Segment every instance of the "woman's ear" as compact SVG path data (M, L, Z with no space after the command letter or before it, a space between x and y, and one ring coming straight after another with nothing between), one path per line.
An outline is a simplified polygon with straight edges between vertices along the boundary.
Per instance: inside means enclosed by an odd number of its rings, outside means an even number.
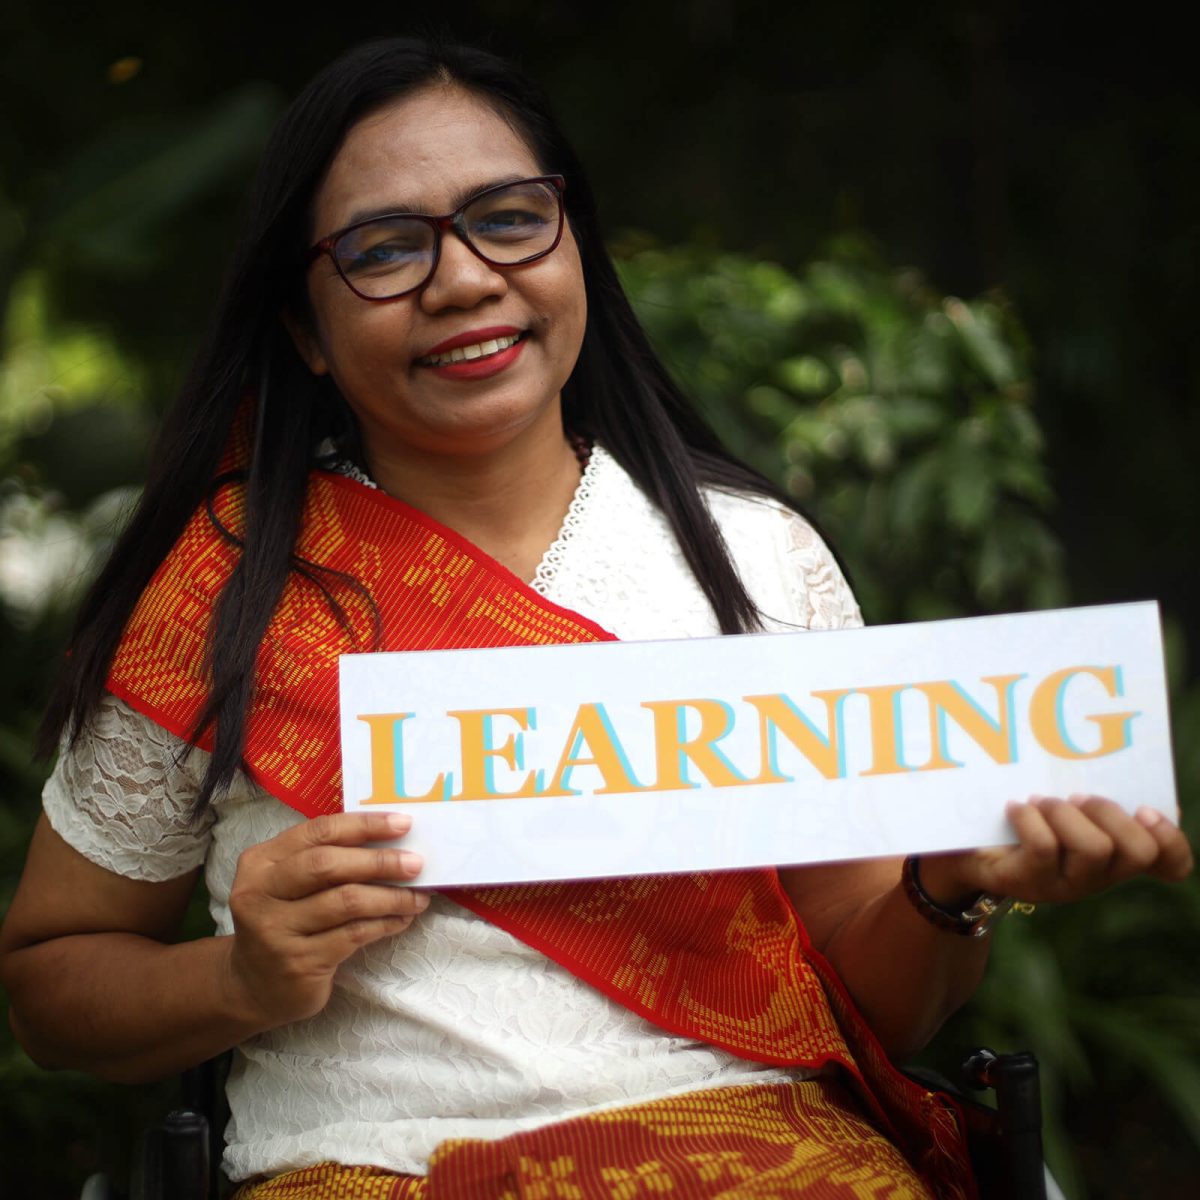
M300 316L290 308L286 308L281 311L280 317L292 340L299 355L314 375L328 375L328 365L318 338L308 319Z

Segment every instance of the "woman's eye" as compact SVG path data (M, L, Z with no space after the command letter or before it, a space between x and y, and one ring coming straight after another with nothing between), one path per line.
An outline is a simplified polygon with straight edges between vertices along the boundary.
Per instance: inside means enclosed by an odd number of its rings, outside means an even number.
M405 269L421 261L427 262L432 249L432 233L423 223L399 218L389 218L369 223L349 231L336 243L335 252L338 263L344 274L353 275L381 274Z
M355 247L343 259L342 264L345 269L351 272L378 270L407 265L426 253L425 247L410 242L399 240L389 240L367 246Z
M472 222L472 230L477 236L490 237L517 237L541 230L545 226L547 219L544 214L535 211L516 209L505 209L483 215Z

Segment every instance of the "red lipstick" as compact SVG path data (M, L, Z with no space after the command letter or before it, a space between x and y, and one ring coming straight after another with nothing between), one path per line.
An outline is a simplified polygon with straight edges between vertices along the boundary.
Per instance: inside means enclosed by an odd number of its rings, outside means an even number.
M523 331L515 327L505 326L498 326L471 330L450 337L421 353L417 358L422 359L435 355L444 354L456 348L502 338L521 335Z
M439 343L417 358L416 365L443 378L453 380L478 380L494 375L506 369L515 362L522 352L526 340L525 332L515 327L487 327L455 335ZM432 357L446 355L456 349L488 342L513 339L518 339L504 348L473 358L464 358L436 363L424 361Z

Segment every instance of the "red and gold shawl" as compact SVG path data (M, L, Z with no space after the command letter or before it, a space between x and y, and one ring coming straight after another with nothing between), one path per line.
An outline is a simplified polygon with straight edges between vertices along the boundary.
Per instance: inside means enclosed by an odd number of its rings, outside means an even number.
M893 1069L833 972L811 945L773 869L454 890L449 897L541 951L613 999L672 1033L702 1040L759 1062L814 1067L835 1064L846 1074L872 1117L942 1197L973 1197L956 1111L945 1098L915 1086ZM254 780L284 803L309 817L341 810L338 704L338 656L372 647L385 651L488 647L613 640L600 626L543 598L467 541L396 499L335 473L314 470L310 478L296 554L330 581L341 575L361 582L374 600L380 624L358 592L344 588L337 592L352 630L343 625L312 578L293 571L261 644L244 758ZM164 728L190 739L210 687L204 663L214 606L237 561L244 516L244 489L236 481L217 489L210 503L197 510L141 597L128 623L111 668L107 688ZM223 467L246 460L236 435Z

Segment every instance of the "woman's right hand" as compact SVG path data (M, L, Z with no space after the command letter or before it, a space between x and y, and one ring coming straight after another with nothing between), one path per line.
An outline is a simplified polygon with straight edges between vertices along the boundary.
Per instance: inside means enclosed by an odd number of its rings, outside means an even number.
M410 828L409 817L378 813L325 816L296 826L242 854L231 892L235 936L175 940L199 870L158 882L123 877L90 861L60 838L43 815L37 824L23 875L0 932L0 975L11 996L10 1021L22 1046L43 1067L81 1069L120 1083L160 1079L221 1052L261 1032L319 1012L329 1000L335 968L359 947L405 929L428 902L406 886L422 865L411 852L369 845L399 837Z
M250 1022L268 1029L317 1014L328 1002L336 968L362 945L403 932L430 901L426 894L398 885L412 880L422 868L422 858L411 851L367 845L400 837L412 826L408 815L354 812L318 817L295 826L241 854L229 901L234 927L228 958L229 1003Z

